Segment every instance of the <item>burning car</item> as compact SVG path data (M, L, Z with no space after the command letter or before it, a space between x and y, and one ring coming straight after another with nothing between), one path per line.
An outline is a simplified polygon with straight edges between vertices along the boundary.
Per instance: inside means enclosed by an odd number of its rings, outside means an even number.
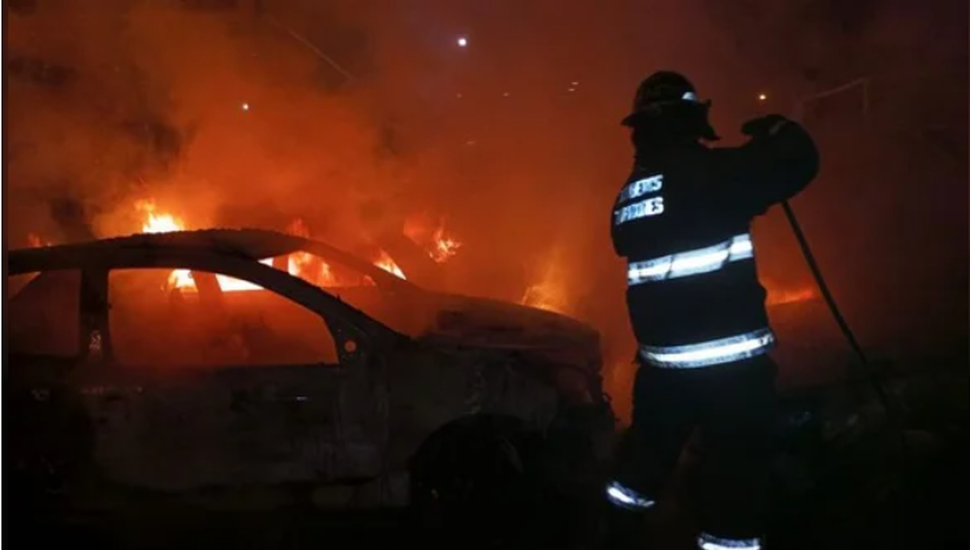
M167 494L220 495L266 487L310 487L317 505L368 508L468 498L457 479L497 471L494 461L510 464L509 471L520 472L541 458L547 445L576 450L556 455L595 468L613 432L613 417L601 387L599 337L593 329L571 318L523 306L427 291L404 279L391 262L384 269L318 241L262 230L203 230L143 234L84 243L15 250L8 253L9 372L40 407L55 402L53 388L69 388L94 431L91 453L97 471L112 484ZM568 469L550 484L566 486L579 475ZM27 435L61 439L63 432ZM535 466L553 478L555 467Z

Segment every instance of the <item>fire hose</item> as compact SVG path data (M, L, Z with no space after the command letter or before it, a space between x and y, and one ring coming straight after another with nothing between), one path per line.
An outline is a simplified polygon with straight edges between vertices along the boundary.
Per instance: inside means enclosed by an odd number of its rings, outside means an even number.
M886 421L898 440L900 452L905 456L905 439L902 428L901 417L892 399L874 371L867 355L839 308L827 284L802 228L790 203L787 199L782 204L783 210L817 286L832 316L836 322L846 341L856 356L857 361L849 364L858 371L862 379L866 381L874 393L886 417ZM861 89L861 107L863 119L867 119L869 114L869 93L870 85L869 78L863 77L825 91L819 92L796 103L794 110L794 119L799 120L807 104L820 99L844 93L851 90Z
M805 235L790 203L786 200L782 203L782 207L821 294L845 338L855 354L857 361L849 363L854 367L859 369L862 379L866 381L872 389L885 415L886 422L898 453L895 460L890 459L899 473L899 484L896 488L895 509L901 515L903 502L899 495L905 495L908 475L907 444L901 421L901 416L897 410L894 403L874 372L866 354L841 312L824 278Z
M898 414L888 393L876 376L866 353L858 341L854 333L839 308L827 284L802 228L790 203L787 199L782 204L783 210L797 240L802 253L811 272L815 282L829 310L850 347L859 361L850 363L861 370L860 374L870 385L886 415L887 420L900 439L900 444L904 445Z
M885 415L886 421L896 440L901 457L905 460L906 452L906 443L901 421L901 416L889 394L874 371L867 355L841 311L827 284L817 261L794 211L789 201L785 200L782 205L785 216L791 228L816 284L831 314L858 361L850 362L852 368L857 369L862 379L868 383ZM863 114L868 116L868 79L860 79L808 98L797 104L794 118L798 119L804 105L814 100L843 92L856 87L863 88Z

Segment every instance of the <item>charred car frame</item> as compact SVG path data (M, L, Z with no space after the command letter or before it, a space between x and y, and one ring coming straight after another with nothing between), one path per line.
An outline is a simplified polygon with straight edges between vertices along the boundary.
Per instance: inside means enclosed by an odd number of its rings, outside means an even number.
M545 486L568 492L606 460L613 436L614 418L601 386L598 333L580 322L549 312L481 299L432 293L324 243L262 230L211 230L134 236L69 245L16 250L8 254L9 378L35 410L19 417L28 425L57 405L58 387L64 390L93 431L88 451L99 477L109 485L140 488L160 494L216 499L260 488L305 487L319 507L374 508L473 500L469 482L488 493L503 485L497 477L519 476L531 468ZM297 253L300 261L316 261L316 275L339 267L352 275L334 288L286 270ZM64 439L64 432L40 433L25 427L26 438ZM43 455L58 445L25 446ZM230 282L256 292L232 292ZM277 306L284 308L278 324L272 314Z

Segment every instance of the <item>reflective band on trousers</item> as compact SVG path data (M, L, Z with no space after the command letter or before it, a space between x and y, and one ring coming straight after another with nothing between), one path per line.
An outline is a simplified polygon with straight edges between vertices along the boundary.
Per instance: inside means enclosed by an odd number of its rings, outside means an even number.
M640 283L670 279L711 272L721 269L728 263L753 258L753 246L750 235L746 233L738 235L715 245L643 261L631 262L628 267L628 283L632 286Z
M611 481L606 487L606 491L607 499L613 504L621 508L632 510L644 510L651 507L656 503L651 499L647 498L636 491L625 486L615 481Z
M650 364L658 367L679 369L696 368L738 361L763 354L771 348L776 340L770 328L766 328L736 336L687 345L663 347L640 345L639 353L643 360Z
M744 539L734 539L719 537L705 533L701 533L697 539L697 545L702 550L761 550L761 540L758 538Z

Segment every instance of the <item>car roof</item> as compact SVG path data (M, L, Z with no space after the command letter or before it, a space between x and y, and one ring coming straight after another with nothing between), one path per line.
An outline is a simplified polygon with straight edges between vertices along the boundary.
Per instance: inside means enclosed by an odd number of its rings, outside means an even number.
M255 260L285 255L297 251L306 251L362 272L380 283L412 285L360 258L324 243L301 237L260 229L209 229L203 230L140 234L79 243L12 250L7 255L8 273L15 274L75 267L94 261L108 265L112 264L112 258L130 251L154 250L172 254L201 252L212 255Z

